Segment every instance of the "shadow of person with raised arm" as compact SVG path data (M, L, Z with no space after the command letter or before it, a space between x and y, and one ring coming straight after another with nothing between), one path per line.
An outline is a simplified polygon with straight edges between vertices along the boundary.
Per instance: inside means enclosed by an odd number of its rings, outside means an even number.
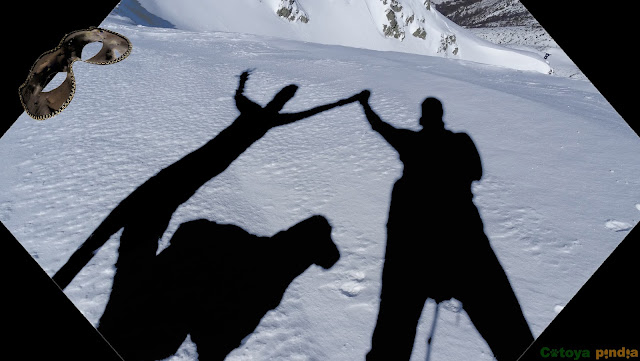
M154 258L139 259L132 254L120 254L118 263L136 269L151 269L154 273L143 289L129 290L126 296L111 300L100 321L98 329L125 360L160 360L174 355L189 334L195 344L199 361L222 361L232 351L241 345L242 340L253 332L266 313L279 305L286 290L293 280L314 264L328 270L339 260L340 254L331 236L332 228L324 216L315 215L269 237L250 234L238 226L200 219L181 224L170 241L170 245ZM146 243L147 253L153 252L156 248Z
M379 312L367 361L388 360L396 361L409 360L413 346L418 322L427 297L439 303L452 298L459 300L475 327L488 344L498 361L515 361L533 341L533 337L506 275L490 245L481 218L472 198L471 183L481 179L482 171L480 156L471 138L465 133L457 133L447 130L444 125L442 104L438 99L430 97L422 102L421 131L398 129L382 121L369 105L370 92L364 91L360 100L369 123L398 153L404 167L402 176L393 187L387 227L387 240Z
M178 207L189 199L201 186L222 172L247 149L274 127L282 126L358 100L357 95L328 104L315 107L305 111L293 113L284 113L280 112L284 106L295 94L298 88L294 83L281 89L268 104L264 107L244 96L244 88L250 72L246 71L241 74L235 97L236 108L241 112L234 122L201 147L160 171L141 185L122 201L110 213L52 278L60 288L64 289L104 243L115 233L124 228L120 238L119 252L130 252L135 253L142 241L156 244L166 229L173 214ZM125 269L119 267L120 274L130 278L134 284L138 284L135 278L143 275L129 275ZM138 255L140 257L154 257L156 252Z

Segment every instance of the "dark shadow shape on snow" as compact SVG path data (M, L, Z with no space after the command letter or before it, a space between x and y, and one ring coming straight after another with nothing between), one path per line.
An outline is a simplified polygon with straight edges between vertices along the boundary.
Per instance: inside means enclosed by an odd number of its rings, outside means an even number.
M204 145L159 172L141 185L121 202L102 222L53 277L60 288L64 289L93 256L98 249L114 234L124 227L120 242L121 252L128 242L156 244L166 229L175 210L186 201L204 184L225 170L238 157L254 143L264 136L270 129L306 118L327 110L353 102L358 99L358 95L332 103L315 107L305 111L293 113L281 113L282 108L295 94L298 87L292 84L282 88L264 108L243 95L245 84L251 72L246 71L241 74L235 97L236 106L240 113L233 123Z
M397 151L404 166L403 174L393 187L387 227L387 240L379 314L367 360L409 360L413 347L417 324L426 301L429 297L438 303L454 298L462 302L462 306L499 361L515 361L534 340L508 279L489 243L480 215L472 200L471 184L482 177L481 159L474 143L466 133L455 133L446 129L442 120L443 110L441 102L435 98L428 98L422 103L421 131L398 129L382 121L369 105L369 93L364 91L361 100L368 123Z
M318 265L326 269L331 268L341 256L331 237L331 226L324 217L316 215L270 237L255 236L235 225L221 224L202 219L182 224L172 238L168 247L156 256L156 245L149 243L131 242L121 246L116 277L109 303L100 321L99 330L125 360L158 360L174 355L189 333L196 346L200 361L211 360L222 361L231 351L240 346L243 339L252 333L266 313L278 306L289 284L312 265ZM144 229L124 228L130 238L143 238Z

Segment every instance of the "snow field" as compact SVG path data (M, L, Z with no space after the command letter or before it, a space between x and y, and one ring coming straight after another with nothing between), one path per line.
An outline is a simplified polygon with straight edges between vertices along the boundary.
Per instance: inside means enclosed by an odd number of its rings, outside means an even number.
M100 66L78 62L73 66L78 84L73 102L60 115L42 122L23 115L0 141L3 161L0 165L0 219L51 276L104 218L127 195L155 173L206 142L233 121L237 114L232 97L242 70L255 68L244 93L263 105L283 86L294 83L301 87L284 111L299 111L371 89L371 106L386 121L398 127L418 129L419 105L426 96L435 95L445 103L445 123L452 129L470 133L483 160L484 178L474 186L475 199L493 247L509 277L535 337L540 334L638 220L640 168L637 159L640 141L589 82L439 58L314 44L250 35L137 27L115 22L105 26L128 37L134 45L130 57L117 64ZM280 306L267 314L253 334L226 360L363 360L376 319L386 235L385 228L391 188L403 169L394 150L369 127L358 104L351 104L272 130L178 209L160 243L162 251L180 223L199 218L235 224L254 234L271 235L311 215L323 214L333 226L333 237L341 252L341 260L327 272L314 265L290 285ZM95 326L102 313L110 291L118 245L116 233L64 292ZM441 308L431 358L441 360L492 360L489 349L454 300ZM434 304L427 302L419 327L412 361L424 359ZM187 340L172 361L196 359L194 345Z

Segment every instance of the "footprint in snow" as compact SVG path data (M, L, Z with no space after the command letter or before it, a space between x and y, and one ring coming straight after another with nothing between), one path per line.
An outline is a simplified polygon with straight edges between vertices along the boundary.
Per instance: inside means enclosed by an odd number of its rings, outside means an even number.
M350 281L341 285L340 289L341 293L349 297L354 297L360 294L361 291L365 288L360 282L354 281Z
M364 272L355 272L351 272L349 276L352 280L345 282L340 287L340 292L349 297L354 297L360 294L362 290L366 288L363 282L365 280L366 276Z
M617 232L624 231L628 231L634 227L630 224L625 222L610 220L605 223L605 227L609 229Z

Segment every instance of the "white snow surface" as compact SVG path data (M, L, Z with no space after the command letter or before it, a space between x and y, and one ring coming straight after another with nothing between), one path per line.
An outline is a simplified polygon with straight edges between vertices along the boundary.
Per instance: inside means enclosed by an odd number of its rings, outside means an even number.
M455 59L318 44L258 35L136 26L111 16L101 25L124 35L134 44L130 57L116 64L101 66L78 62L73 65L78 87L71 104L58 116L39 122L23 114L0 140L0 219L49 275L53 275L102 220L126 196L155 173L210 140L238 116L232 97L241 71L256 67L247 84L246 95L263 105L282 87L293 82L301 87L284 111L302 110L370 89L372 107L385 121L402 128L418 129L419 105L426 96L438 96L445 106L445 121L449 129L466 132L474 139L483 161L484 177L472 188L492 246L507 274L535 337L540 334L640 219L640 140L590 82ZM273 130L243 153L227 170L206 184L175 213L161 241L161 251L180 223L199 218L235 224L257 235L272 235L314 214L324 214L333 226L333 237L343 257L330 271L312 266L289 286L280 305L264 317L258 328L226 360L364 360L377 316L386 233L385 229L391 189L403 170L397 154L368 124L357 102ZM109 297L118 245L119 232L109 240L64 292L95 326ZM488 347L454 299L440 313L432 350L433 360L493 360ZM426 303L411 360L424 360L434 303ZM197 359L195 348L188 338L172 361ZM337 6L364 2L332 1ZM312 1L303 10L316 14ZM254 2L255 9L271 3Z
M508 27L496 27L474 28L467 29L477 36L496 44L499 44L509 48L528 51L539 54L543 58L547 56L546 60L553 70L554 75L579 79L587 79L581 71L568 56L558 45L543 28L539 27L521 26L510 26Z
M445 57L478 62L521 70L537 71L548 74L552 69L539 54L527 50L511 49L489 42L476 36L470 31L455 24L437 11L434 5L428 10L423 0L242 0L226 1L192 0L175 1L171 0L139 0L140 5L154 15L171 23L180 29L195 31L215 31L263 35L323 44L340 45L384 51L393 51ZM412 34L425 32L424 39ZM123 0L129 3L137 0Z

